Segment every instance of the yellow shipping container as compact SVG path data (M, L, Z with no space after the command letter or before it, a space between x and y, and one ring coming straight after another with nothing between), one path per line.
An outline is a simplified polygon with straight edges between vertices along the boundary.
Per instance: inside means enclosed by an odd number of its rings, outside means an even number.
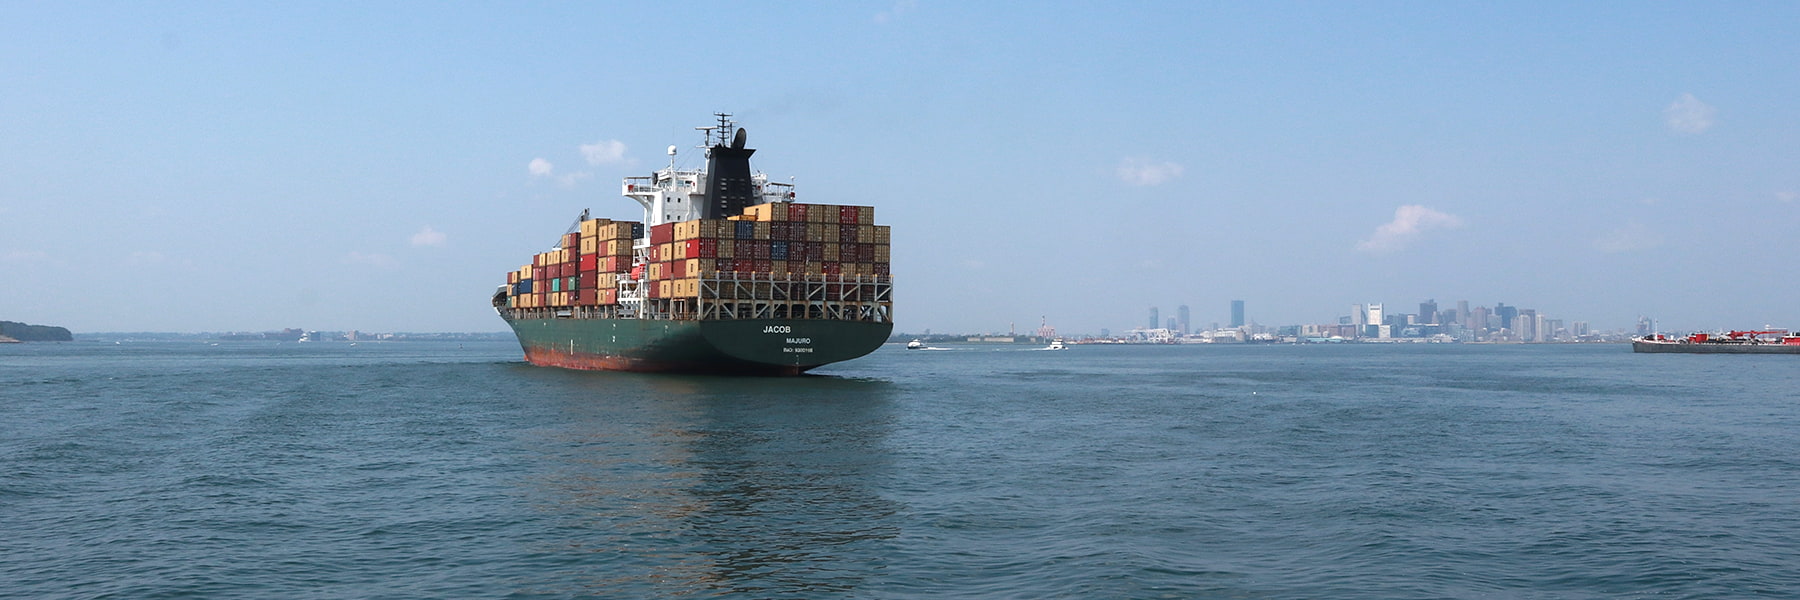
M819 223L807 223L805 237L806 241L811 242L824 242L824 225Z
M807 215L807 221L815 223L834 223L838 221L837 207L834 205L821 205L815 204L808 206Z
M874 243L874 227L871 225L856 225L857 243Z
M581 254L598 254L601 246L600 240L594 237L587 237L585 236L580 239L579 245Z
M827 242L822 244L824 261L835 262L840 260L840 244L833 242Z
M874 247L874 262L891 262L891 257L890 246L887 244L876 244Z
M857 222L860 225L874 225L874 207L870 206L859 206Z
M664 267L665 263L659 262L649 263L648 275L650 280L659 280L663 279Z
M590 219L580 223L579 229L580 235L584 238L592 236L598 236L603 228L612 222L608 219Z
M771 268L770 273L774 275L785 275L789 273L788 268L788 261L784 260L773 260L771 263Z
M808 262L804 263L804 275L823 275L822 264L821 262ZM792 264L790 264L790 271L794 268Z
M758 221L754 225L753 239L758 240L769 240L771 235L771 228L770 223Z
M783 202L773 202L750 207L746 210L746 214L752 217L756 221L772 221L776 222L787 221L789 203Z
M716 272L717 259L691 258L686 260L684 267L684 272L687 277L696 277L714 275Z
M820 225L822 239L818 241L830 243L836 243L841 242L840 225L828 223Z
M874 236L873 243L882 244L890 244L891 226L874 226Z
M735 258L735 254L736 240L730 239L721 239L717 242L716 253L717 257L726 259Z

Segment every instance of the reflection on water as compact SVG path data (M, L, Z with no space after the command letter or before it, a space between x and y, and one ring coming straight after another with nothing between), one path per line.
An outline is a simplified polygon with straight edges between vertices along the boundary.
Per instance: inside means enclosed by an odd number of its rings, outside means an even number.
M893 385L885 381L818 377L775 379L556 373L541 377L567 422L534 441L545 463L529 492L560 535L537 549L548 559L566 564L547 590L533 585L526 593L579 593L626 596L672 596L727 593L758 597L856 590L870 564L881 561L880 544L896 535L899 505L876 491L892 466L886 442L891 430Z

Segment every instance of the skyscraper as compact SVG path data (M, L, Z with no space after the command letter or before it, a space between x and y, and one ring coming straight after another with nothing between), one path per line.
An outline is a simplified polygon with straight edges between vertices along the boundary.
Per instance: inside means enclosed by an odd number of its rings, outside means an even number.
M1437 317L1438 313L1438 308L1434 298L1423 302L1419 305L1418 322L1422 324L1436 324L1439 322Z
M1246 324L1244 300L1231 300L1231 327L1234 328L1242 327Z
M1514 318L1518 316L1519 312L1517 307L1511 307L1507 306L1503 303L1497 303L1493 314L1498 317L1501 329L1515 329Z
M1188 305L1180 305L1178 308L1178 333L1185 335L1191 332L1190 311Z
M1157 329L1160 325L1160 317L1158 308L1154 306L1149 308L1149 316L1147 329Z
M1458 301L1457 316L1460 320L1463 328L1474 329L1471 323L1470 308L1467 300L1463 300Z

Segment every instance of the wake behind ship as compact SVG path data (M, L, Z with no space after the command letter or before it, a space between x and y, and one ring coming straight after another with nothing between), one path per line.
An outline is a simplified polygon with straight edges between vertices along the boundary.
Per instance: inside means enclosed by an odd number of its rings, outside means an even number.
M701 170L677 170L672 146L669 166L649 176L625 178L622 193L643 206L643 222L582 218L549 249L512 273L492 297L493 306L518 337L527 361L535 365L594 370L795 375L825 364L858 358L878 348L891 333L893 311L889 227L874 225L874 207L797 203L792 184L775 183L750 168L746 131L719 113L717 125L698 128L705 133L706 167Z

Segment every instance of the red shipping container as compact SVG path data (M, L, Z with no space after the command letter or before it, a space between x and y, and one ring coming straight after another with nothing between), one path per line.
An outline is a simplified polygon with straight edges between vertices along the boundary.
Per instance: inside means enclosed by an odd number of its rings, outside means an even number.
M890 263L873 263L873 271L876 276L887 276L891 275L890 267Z
M512 271L507 273L507 284L518 284L518 271Z
M665 223L660 225L652 226L649 233L650 240L650 244L654 245L673 242L673 231L675 223Z
M732 260L732 271L743 273L747 273L752 271L754 266L754 260L747 258L741 258Z
M761 260L767 260L771 258L771 242L766 240L756 240L751 243L753 244L751 258Z
M799 222L803 223L807 221L808 213L808 205L799 203L792 203L788 205L788 221L793 222Z
M588 289L581 289L576 292L576 297L575 304L578 306L590 306L594 304L596 290Z
M622 272L630 266L630 260L628 257L610 256L605 258L601 265L600 270L604 272Z
M773 271L772 261L767 259L758 259L753 261L752 268L753 271L759 273L768 273Z
M686 260L677 260L669 263L669 278L674 279L682 279L686 278Z
M546 267L539 266L532 269L533 277L531 278L535 281L542 281L548 278L546 275Z
M682 258L713 258L717 256L717 246L718 240L711 238L700 238L685 241L685 256Z
M856 225L859 214L857 207L853 206L840 206L838 223L843 224Z
M842 271L840 262L826 262L822 264L822 271L827 275L840 275Z
M585 273L590 273L596 271L598 266L598 255L581 255L578 261L578 271Z
M597 288L598 274L594 272L582 272L577 277L577 289L586 290L591 290Z
M562 246L564 249L575 250L579 248L579 233L572 233L574 232L563 235Z

